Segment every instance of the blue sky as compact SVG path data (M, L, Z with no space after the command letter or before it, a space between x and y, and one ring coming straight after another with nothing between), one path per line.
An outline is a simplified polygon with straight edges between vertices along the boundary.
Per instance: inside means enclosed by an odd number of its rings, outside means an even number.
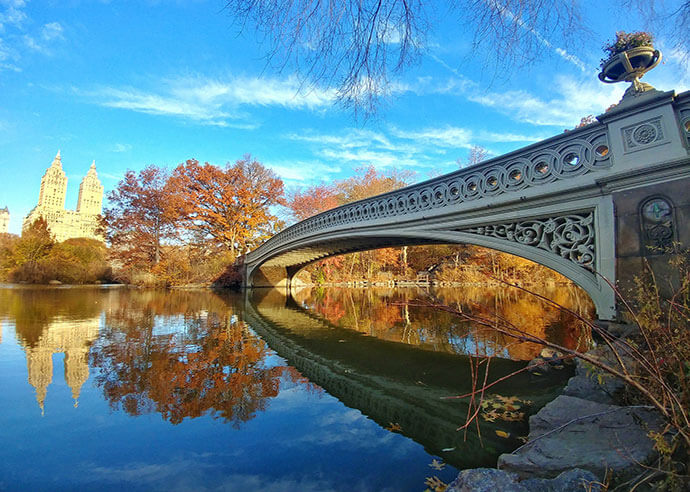
M78 185L94 158L106 192L114 187L126 169L138 170L149 164L172 167L190 158L222 165L250 153L281 176L288 188L346 177L362 166L413 170L418 180L457 168L456 160L465 158L471 145L481 145L497 156L577 125L583 115L598 114L621 97L624 85L605 85L595 79L603 43L618 30L641 30L638 17L606 2L598 2L587 21L592 30L575 53L563 50L556 41L545 40L545 60L528 67L515 67L508 76L497 79L480 57L472 56L471 39L455 17L448 16L428 35L428 49L420 61L397 80L377 116L363 123L335 104L332 88L303 89L298 78L288 70L280 72L267 68L263 51L252 33L239 35L222 0L134 1L54 1L0 0L0 207L9 206L12 217L9 232L20 233L21 220L37 202L41 177L59 149L69 181L67 207L75 209ZM643 79L660 89L690 90L690 72L678 63L683 53L664 49L664 38L656 43L664 52L666 62Z

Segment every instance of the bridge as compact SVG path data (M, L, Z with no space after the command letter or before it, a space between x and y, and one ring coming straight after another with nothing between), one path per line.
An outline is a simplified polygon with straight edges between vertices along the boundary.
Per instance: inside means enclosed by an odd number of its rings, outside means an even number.
M633 277L649 264L657 276L664 279L674 276L668 263L670 247L690 247L690 228L686 226L690 213L690 91L678 94L653 90L627 94L615 108L597 117L595 122L473 166L411 186L332 209L288 227L246 255L243 274L245 287L289 287L292 277L306 265L328 256L393 246L458 243L483 246L529 259L559 272L584 289L593 300L599 320L617 320L620 315L616 295L609 282L625 291L633 285Z

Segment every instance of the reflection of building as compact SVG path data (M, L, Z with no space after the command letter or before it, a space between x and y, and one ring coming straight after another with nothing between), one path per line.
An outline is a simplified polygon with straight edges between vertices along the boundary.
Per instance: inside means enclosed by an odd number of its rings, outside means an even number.
M2 209L0 209L0 233L8 233L9 227L10 214L9 209L6 207Z
M35 221L41 217L47 221L48 226L56 241L63 241L70 238L79 237L102 239L97 233L98 219L102 207L103 187L98 178L94 161L79 187L78 205L76 211L65 209L65 203L67 183L67 177L62 168L60 152L59 151L41 181L38 204L30 212L23 222L23 231Z
M76 408L82 386L89 377L88 355L90 346L98 335L99 323L99 317L89 319L79 320L57 320L47 326L36 344L25 347L28 372L28 382L36 389L36 398L42 411L48 387L52 383L53 371L53 353L65 353L64 366L64 375L67 385L71 388Z

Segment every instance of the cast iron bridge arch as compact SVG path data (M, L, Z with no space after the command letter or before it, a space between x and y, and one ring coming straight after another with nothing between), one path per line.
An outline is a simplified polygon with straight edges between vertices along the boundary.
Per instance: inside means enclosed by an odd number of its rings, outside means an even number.
M690 93L653 92L623 101L616 109L598 117L595 123L564 133L513 152L455 172L391 192L326 211L283 230L245 256L244 282L247 287L285 286L299 269L314 261L333 255L391 246L448 243L465 243L488 247L527 258L555 270L574 281L591 296L600 319L614 319L617 315L616 297L610 284L639 272L644 257L653 256L675 241L688 245L684 218L689 209L687 191L690 187Z

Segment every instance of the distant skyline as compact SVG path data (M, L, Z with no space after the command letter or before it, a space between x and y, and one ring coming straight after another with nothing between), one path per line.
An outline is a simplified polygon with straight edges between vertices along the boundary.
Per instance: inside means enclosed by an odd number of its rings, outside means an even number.
M351 113L334 105L334 90L327 88L304 89L299 79L288 70L279 72L267 67L262 48L251 33L239 35L222 0L126 1L115 2L0 0L0 208L9 207L11 213L10 232L20 233L22 219L37 203L41 178L59 149L68 179L67 208L75 209L79 183L94 159L106 193L114 188L127 169L140 170L150 163L171 168L190 158L223 166L250 153L284 180L288 188L348 177L356 168L371 165L383 170L394 168L414 171L418 180L457 169L456 159L466 159L469 148L479 144L496 156L575 127L582 116L599 114L621 98L626 84L604 85L596 79L602 44L618 30L643 30L637 14L629 14L609 2L598 3L596 15L589 24L593 33L583 41L582 52L571 53L552 43L546 45L546 59L529 67L516 67L510 77L495 79L493 70L472 55L471 38L450 15L429 37L429 46L421 61L397 80L376 117L364 122L355 120ZM664 38L656 40L666 62L643 78L660 90L690 90L690 71L679 63L685 54L666 49Z

